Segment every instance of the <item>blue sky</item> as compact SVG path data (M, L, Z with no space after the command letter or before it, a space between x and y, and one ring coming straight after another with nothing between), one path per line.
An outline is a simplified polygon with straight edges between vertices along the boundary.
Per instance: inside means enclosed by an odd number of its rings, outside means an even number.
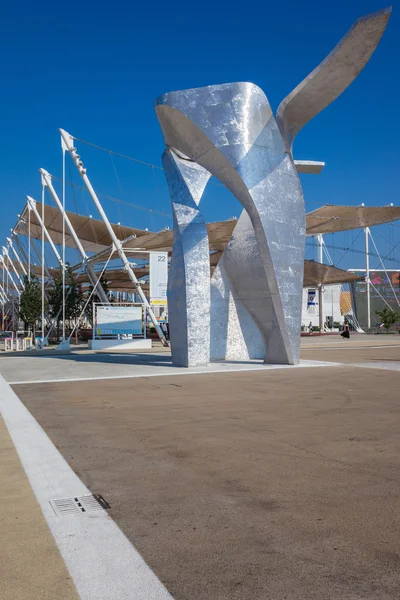
M154 100L161 92L233 81L252 81L264 90L273 108L324 58L358 17L385 7L375 0L287 2L182 2L155 2L120 2L106 3L84 2L79 4L16 2L3 6L0 30L2 92L0 98L1 131L0 192L1 211L0 236L3 241L23 205L26 193L40 200L39 166L58 176L62 173L58 127L62 127L77 137L159 166L164 145L154 110ZM386 33L367 67L342 96L304 128L295 141L295 158L324 160L328 164L320 176L302 176L307 209L311 210L324 203L383 205L390 202L399 203L398 140L400 136L400 123L398 119L400 14L395 5ZM112 165L109 155L85 146L78 146L95 188L101 192L169 214L169 200L162 172L116 158ZM104 205L113 220L139 226L159 229L172 221L167 217L117 206L106 200ZM209 186L204 202L204 211L209 221L227 218L239 212L237 202L218 186ZM67 208L96 215L86 194L68 191ZM326 242L336 247L335 263L343 256L340 247L347 247L357 235L350 233ZM378 229L380 236L391 242L400 240L399 224ZM362 255L346 253L339 266L347 268L362 266ZM400 244L394 252L392 266L400 266ZM71 162L68 167L68 178L80 183ZM391 247L381 239L380 248L383 254ZM352 248L362 248L361 236ZM313 249L308 247L308 257L313 258Z

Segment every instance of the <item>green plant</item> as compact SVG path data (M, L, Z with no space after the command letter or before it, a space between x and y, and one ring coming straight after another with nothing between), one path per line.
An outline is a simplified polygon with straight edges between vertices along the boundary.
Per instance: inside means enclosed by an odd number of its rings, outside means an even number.
M97 293L97 287L91 298L85 310L87 316L91 323L93 323L93 303L100 303L101 299ZM98 287L100 284L107 296L108 294L108 283L106 279L102 276L100 279ZM89 285L88 290L88 295L90 295L95 287ZM111 304L113 299L110 299Z
M400 315L394 311L390 310L389 309L385 307L382 311L375 311L375 314L379 316L381 318L383 326L384 326L387 332L389 331L390 327L396 323L398 321L400 321Z
M83 295L81 287L77 282L71 267L67 264L65 275L65 284L66 288L65 295L65 319L68 320L78 318L83 308ZM50 316L57 321L57 339L59 339L59 334L60 322L62 318L63 288L63 272L61 266L58 272L54 278L53 285L48 292L48 299Z
M32 325L33 340L36 340L36 323L41 318L42 306L42 299L40 282L35 275L31 275L30 279L26 276L24 276L24 289L20 297L19 315L26 325Z

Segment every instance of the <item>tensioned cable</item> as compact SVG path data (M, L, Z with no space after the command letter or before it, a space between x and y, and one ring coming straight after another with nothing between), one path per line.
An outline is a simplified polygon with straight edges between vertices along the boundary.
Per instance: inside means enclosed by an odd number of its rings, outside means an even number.
M91 297L92 297L105 271L111 258L114 251L114 247L109 256L107 261L104 266L91 292L90 293L88 298L81 312L69 337L68 340L70 340L80 320L86 309Z
M325 251L329 264L330 264L334 267L334 264L331 257L326 245L325 241L323 239L323 248ZM363 331L359 323L355 314L353 313L352 317L353 319L353 325L357 331L362 332ZM340 283L340 293L345 292L344 286L343 282L341 285ZM350 309L351 310L352 310L352 306L350 301L346 314L347 317ZM340 301L339 304L339 308L341 311L340 306Z
M98 196L116 203L123 204L132 208L143 211L170 218L172 218L172 214L142 206L99 192L96 192ZM66 181L66 185L76 188L83 192L86 192L86 188L75 183ZM352 219L345 217L337 217L337 220L345 220L347 221ZM52 175L52 179L60 182L61 178L57 177L56 175ZM321 219L326 219L326 217L319 216L315 216L312 218ZM306 201L315 204L321 204L319 201ZM160 170L164 170L160 167L154 166ZM152 167L154 165L148 164L148 166ZM109 153L111 151L105 150ZM322 206L326 206L322 204Z
M78 138L73 136L70 137L76 141L82 143L95 148L122 158L147 166L161 170L165 170L163 168L157 165L136 159L127 155L124 155L97 145Z
M388 260L390 261L399 262L399 261L395 259L389 259L390 253L385 257L383 259L384 261ZM398 245L399 247L400 242L400 240L391 250L390 252L394 253L395 247L396 249Z
M357 240L360 235L362 230L361 229L356 237L347 249L345 247L344 249L345 251L341 258L338 261L336 265L337 267L342 260L346 254L352 247Z
M345 251L345 253L348 251L359 254L364 255L365 255L365 251L361 250L354 249L341 247L335 245L335 249L338 250ZM382 260L386 260L392 262L398 263L400 259L392 259L388 257L386 257ZM315 248L318 246L317 245L311 242L306 242L306 246ZM373 252L369 252L369 256L379 258L378 255ZM328 244L325 244L327 248L333 248L333 246ZM336 265L335 264L336 267L339 263L341 259L340 259ZM344 253L342 258L343 258L345 254Z
M112 156L112 153L109 154L110 159L116 179L121 197L122 199L124 196L124 194L116 166ZM122 220L120 208L118 205L118 216L121 221L123 221ZM128 212L129 221L131 228L132 226L132 221L131 216ZM154 172L154 169L151 170Z
M103 198L107 199L116 203L123 204L136 209L144 211L153 213L158 215L167 217L172 218L171 214L159 211L131 203L102 193L98 192L97 191L97 195ZM77 184L73 183L66 182L68 186L69 184L76 188L84 192L86 191L86 188ZM52 175L52 178L58 181L62 180L56 176Z
M376 245L372 235L370 231L369 230L369 235L372 242L378 255L378 257L383 268L386 276L388 280L393 293L398 304L400 307L400 303L391 281L387 272Z
M373 288L378 294L381 298L387 305L392 312L396 312L394 310L381 294L377 288L374 285L370 280L370 284Z

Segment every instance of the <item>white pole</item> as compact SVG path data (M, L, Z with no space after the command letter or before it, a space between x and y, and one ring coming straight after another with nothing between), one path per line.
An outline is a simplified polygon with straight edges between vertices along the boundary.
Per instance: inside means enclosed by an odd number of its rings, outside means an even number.
M45 299L44 276L44 262L45 262L44 258L45 253L44 242L45 241L44 236L44 206L45 192L45 188L42 184L42 214L41 218L42 234L42 240L41 238L42 246L42 252L41 257L42 261L41 270L41 275L42 279L41 284L42 288L41 292L42 292L41 296L42 310L42 344L44 343L45 335L44 330L45 324L44 326L45 320Z
M25 262L26 267L28 264L28 260L27 255L18 237L18 233L12 233L12 237L13 241L17 246L22 258ZM24 226L24 229L26 233L26 230L25 223L20 224ZM28 275L27 271L26 274Z
M76 167L81 176L96 207L105 224L111 238L127 273L130 279L135 286L136 292L139 296L152 322L163 345L168 347L169 345L151 308L136 276L124 252L121 241L117 237L99 200L93 188L89 179L86 174L86 170L81 159L73 145L73 138L65 130L59 129L62 139L73 160Z
M28 206L28 279L30 282L31 272L31 225L30 210Z
M63 264L62 275L62 282L63 286L62 303L63 308L62 315L63 322L62 335L62 341L65 342L65 302L66 298L65 293L65 149L63 145L62 150L62 205L63 209L62 244L62 260Z
M3 254L4 254L8 260L10 266L14 272L22 288L23 289L24 289L24 285L18 272L15 266L13 261L10 258L7 247L2 246Z
M97 283L97 278L93 266L87 261L88 257L71 223L68 216L65 212L52 183L51 176L48 172L43 169L39 169L42 180L42 184L46 185L56 205L64 216L65 222L70 234L73 239L76 246L81 255L89 279L92 285L93 286L97 285L96 292L99 296L102 302L109 305L109 300L105 292L100 283Z
M40 265L41 263L41 254L35 244L35 240L32 240L31 248L34 250L36 257L39 263ZM47 277L51 277L49 269L48 269L46 263L45 265L45 269ZM21 227L26 231L26 227L24 223L21 223Z
M10 238L7 237L7 242L9 246L17 260L19 264L24 275L26 276L27 274L25 267L20 258L14 247L13 242Z
M4 269L2 269L2 273L3 285L1 286L2 298L2 331L4 331L5 327L4 321L5 315L5 305L6 297L4 291Z
M3 266L3 267L6 271L8 276L7 283L8 286L8 279L10 280L14 287L19 297L20 293L20 291L17 285L11 275L6 264L4 256L0 256L0 261L2 262Z
M365 243L366 265L366 273L367 307L367 330L370 330L371 326L371 321L370 298L370 281L369 258L369 227L364 228L365 238Z
M319 315L319 324L320 332L322 333L324 329L324 322L323 299L323 288L322 284L318 284L318 293ZM322 264L323 262L323 237L321 233L316 236L318 245L318 262Z
M34 213L37 220L45 234L46 238L50 245L61 267L63 266L62 260L56 247L55 246L53 241L46 227L42 218L37 210L35 201L32 197L28 196L27 197L28 202L31 208ZM42 213L43 215L43 208Z
M3 301L2 314L3 332L5 328L4 320L5 318L5 302L7 298L4 288L5 284L5 271L3 267L2 272L2 292L4 297Z

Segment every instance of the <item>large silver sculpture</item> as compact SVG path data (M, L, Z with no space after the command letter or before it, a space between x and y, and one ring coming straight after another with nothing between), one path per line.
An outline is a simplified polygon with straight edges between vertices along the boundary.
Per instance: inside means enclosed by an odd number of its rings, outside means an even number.
M276 121L266 97L260 88L250 83L231 83L168 93L156 100L156 110L167 148L163 161L171 196L174 221L174 244L168 290L170 328L173 362L182 366L206 365L210 359L235 359L263 358L268 363L295 364L299 361L305 230L305 215L303 195L297 172L319 173L324 163L309 161L294 161L292 154L293 138L304 125L343 92L365 66L381 38L390 14L390 8L359 20L331 53L279 106ZM207 231L199 206L202 194L212 174L237 197L244 209L211 278Z

